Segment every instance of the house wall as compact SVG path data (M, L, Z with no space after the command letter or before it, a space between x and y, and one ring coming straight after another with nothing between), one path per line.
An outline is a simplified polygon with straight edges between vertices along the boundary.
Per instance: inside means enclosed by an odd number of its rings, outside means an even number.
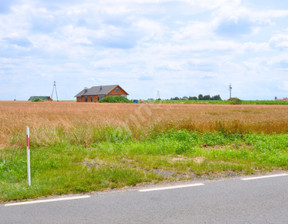
M98 101L98 96L92 96L93 97L93 101L92 102L99 102ZM89 95L88 99L88 103L89 102L91 102L91 95L90 97ZM90 101L89 101L89 100L90 100Z
M98 96L92 96L93 98L93 101L91 101L91 96L88 96L87 97L87 102L94 102L98 102ZM80 102L86 102L85 100L85 96L81 96L83 97L77 97L77 100L75 101Z
M85 97L83 96L81 97L77 97L77 102L85 102Z
M85 97L83 96L79 97L77 97L77 102L85 102Z
M115 88L110 92L109 93L108 95L127 95L127 93L120 87L118 86ZM116 88L120 89L118 90L120 91L116 92Z

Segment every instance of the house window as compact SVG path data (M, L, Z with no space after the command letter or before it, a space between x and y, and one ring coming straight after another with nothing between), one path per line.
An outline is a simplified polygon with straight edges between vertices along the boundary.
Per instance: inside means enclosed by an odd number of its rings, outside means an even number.
M93 102L93 96L91 96L91 102Z
M104 96L106 95L101 95L97 98L100 100L106 97Z
M119 88L116 88L116 92L119 92Z
M85 96L85 102L88 102L88 98L89 97Z

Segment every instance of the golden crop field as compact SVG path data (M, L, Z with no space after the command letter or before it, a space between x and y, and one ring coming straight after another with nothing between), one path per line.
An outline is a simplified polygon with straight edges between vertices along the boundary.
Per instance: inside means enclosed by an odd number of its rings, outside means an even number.
M108 126L124 127L129 129L132 133L134 137L140 137L152 129L155 131L162 131L170 128L194 130L202 132L210 131L229 130L232 132L240 132L245 133L249 132L266 133L281 133L288 132L288 106L272 105L229 105L199 104L105 104L66 102L37 102L11 101L2 101L0 104L0 148L12 146L25 147L25 126L31 127L31 138L40 145L52 141L62 142L59 130L66 135L81 141L81 138L89 143L89 129L94 128Z

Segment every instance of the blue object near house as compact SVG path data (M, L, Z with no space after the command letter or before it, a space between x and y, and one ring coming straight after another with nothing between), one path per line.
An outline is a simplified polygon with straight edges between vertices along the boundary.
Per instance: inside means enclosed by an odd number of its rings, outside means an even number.
M140 101L136 100L133 100L134 103L138 103Z

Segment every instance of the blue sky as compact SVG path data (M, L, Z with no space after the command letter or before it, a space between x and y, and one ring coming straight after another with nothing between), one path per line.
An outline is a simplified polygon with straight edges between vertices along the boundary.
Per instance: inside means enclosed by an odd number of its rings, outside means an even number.
M156 98L158 89L162 99L177 96L196 96L200 94L220 95L224 100L229 97L229 84L232 83L232 95L241 99L272 99L276 96L280 98L288 96L288 22L288 0L195 0L71 0L0 0L0 100L26 100L32 95L51 95L54 80L57 82L58 96L63 100L70 100L85 87L100 85L119 84L130 94L129 98Z

